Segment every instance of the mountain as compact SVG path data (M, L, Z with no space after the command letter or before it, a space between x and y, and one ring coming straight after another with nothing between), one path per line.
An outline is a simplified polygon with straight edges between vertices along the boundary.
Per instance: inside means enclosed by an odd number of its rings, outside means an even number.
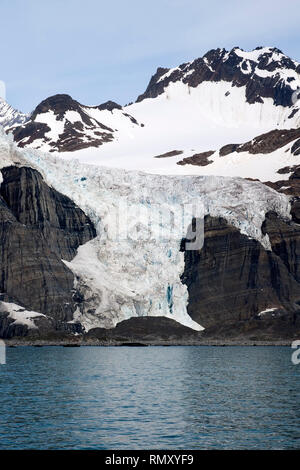
M230 51L216 49L193 61L171 69L157 69L146 90L133 104L123 107L111 101L95 107L82 105L67 95L57 95L44 100L34 111L27 122L12 128L10 134L0 133L0 233L2 250L0 258L0 336L6 338L21 336L30 341L77 341L86 344L118 344L139 342L145 344L203 344L207 341L291 341L300 335L300 160L299 65L275 48L258 48L250 52L235 48ZM203 244L190 250L186 242L191 229L198 222L203 230Z
M4 100L0 97L0 124L4 129L8 129L14 126L21 125L23 124L30 119L30 115L29 114L25 114L15 109L11 106Z
M22 125L15 127L11 130L20 147L28 146L47 151L51 151L68 152L91 147L97 147L107 142L112 142L117 131L116 127L124 129L128 132L134 127L139 125L133 117L124 112L123 108L119 105L111 101L95 107L84 106L72 99L69 95L62 94L50 97L40 103L35 109L31 115L29 120Z
M300 279L299 272L300 234L299 225L291 219L289 197L257 181L213 176L173 176L154 175L82 164L75 160L66 161L50 154L41 154L37 151L18 149L12 141L2 135L0 145L2 182L1 187L1 269L0 334L6 338L23 335L30 341L66 339L109 344L134 341L135 317L138 338L142 341L161 343L180 343L180 336L188 345L225 336L269 340L288 340L300 332ZM184 239L192 222L191 213L182 229L175 224L176 231L170 231L171 220L167 215L161 219L160 214L176 213L182 205L193 203L204 209L204 247L187 252ZM125 228L131 231L122 237L122 231L115 234L115 222L127 209ZM153 228L152 237L147 236L148 220L154 221L158 218L159 224ZM140 324L139 317L149 317L149 322ZM159 237L157 229L168 235Z
M63 114L56 114L56 97L49 98L51 104L39 105L30 122L14 130L15 138L19 145L49 151L57 150L63 158L77 158L84 163L93 163L113 167L163 174L233 175L273 181L277 176L277 171L287 165L283 164L285 152L278 152L278 161L268 174L262 174L266 165L250 164L248 175L240 160L227 158L225 166L223 160L217 160L214 155L209 161L216 160L212 165L203 164L202 152L214 152L228 144L241 144L277 129L297 129L300 123L299 102L295 98L295 93L300 86L300 64L286 56L278 48L260 47L248 53L237 47L229 51L222 49L211 50L201 58L170 69L159 67L150 80L145 92L139 96L136 102L120 109L104 109L100 107L82 107L82 111L114 131L100 129L100 135L94 135L96 123L88 124L93 129L91 135L81 117L66 119L67 133L61 121ZM62 95L64 114L79 107L68 96ZM201 158L201 165L190 164ZM134 124L131 119L136 120L140 125ZM295 164L300 161L293 156ZM80 132L77 126L83 127ZM262 162L266 159L263 153Z

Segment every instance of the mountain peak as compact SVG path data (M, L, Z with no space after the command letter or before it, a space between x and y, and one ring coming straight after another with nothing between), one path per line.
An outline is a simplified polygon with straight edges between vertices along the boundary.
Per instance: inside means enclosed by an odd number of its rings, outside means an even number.
M137 98L137 103L147 98L155 98L164 93L167 87L173 82L181 82L194 89L205 82L231 82L234 87L246 86L246 98L248 103L252 104L256 102L262 103L264 98L272 98L275 105L291 106L293 93L299 85L300 64L282 53L277 47L265 47L260 46L250 51L245 51L237 46L229 51L223 48L212 49L203 56L191 62L169 69L160 67L152 77L145 92Z
M96 107L100 110L104 110L113 111L115 109L117 109L122 110L122 106L115 102L110 100L107 101Z
M34 120L37 115L45 113L51 110L56 114L60 115L64 114L67 110L78 110L80 104L69 95L67 94L57 94L49 97L44 100L37 106L33 112L32 117Z
M30 117L30 115L28 114L23 113L14 108L10 105L1 97L0 98L0 124L4 129L8 129L16 125L20 125L26 122Z

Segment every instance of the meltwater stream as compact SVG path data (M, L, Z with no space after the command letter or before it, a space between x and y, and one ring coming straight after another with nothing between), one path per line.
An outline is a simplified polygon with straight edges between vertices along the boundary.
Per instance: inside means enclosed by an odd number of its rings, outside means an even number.
M52 347L20 347L7 349L7 365L0 365L0 391L1 395L0 426L0 449L293 449L300 448L300 367L291 363L291 349L287 347L90 347L73 348Z

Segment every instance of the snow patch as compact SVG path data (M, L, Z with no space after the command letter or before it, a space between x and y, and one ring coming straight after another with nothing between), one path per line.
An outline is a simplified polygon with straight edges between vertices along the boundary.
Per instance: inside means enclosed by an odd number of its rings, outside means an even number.
M279 309L276 307L274 308L269 308L262 311L258 314L259 318L261 316L263 316L268 313L274 312L275 311Z
M12 324L26 325L29 329L38 329L34 322L33 318L47 317L44 314L32 311L27 310L24 308L14 303L11 303L0 301L0 313L9 313L8 318L12 319L14 320Z

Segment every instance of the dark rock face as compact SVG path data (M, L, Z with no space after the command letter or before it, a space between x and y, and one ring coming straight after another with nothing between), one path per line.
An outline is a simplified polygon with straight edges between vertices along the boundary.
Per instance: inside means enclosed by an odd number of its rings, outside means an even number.
M66 322L72 319L76 304L73 298L74 275L61 260L71 260L74 256L79 245L94 237L96 233L92 223L85 215L71 200L47 186L38 172L30 168L12 166L2 170L3 180L0 191L0 237L1 241L0 262L0 289L3 294L2 300L15 303L28 309L48 315L54 322L56 326L61 322Z
M261 50L261 54L258 57L257 61L245 59L238 52L239 48L234 48L229 52L224 49L215 49L208 52L201 58L199 58L190 63L180 65L165 77L164 76L171 69L158 68L156 73L152 76L146 91L138 97L137 102L139 102L146 98L155 98L164 92L169 83L181 80L191 87L196 87L200 84L207 81L216 82L221 81L232 82L234 87L246 86L246 99L248 103L263 103L262 98L272 98L275 105L280 105L288 107L292 105L292 97L293 91L290 84L294 77L292 77L284 83L281 78L276 72L279 69L285 69L295 71L299 68L298 64L282 54L282 52L275 48L267 50L263 50L263 48L256 48L257 51ZM275 72L270 76L264 77L260 76L260 70Z
M266 216L266 218L262 226L262 232L268 234L271 244L273 253L279 257L283 262L291 276L299 283L299 295L300 293L300 227L294 223L285 222L279 218L277 214L273 212L269 212Z
M21 126L16 127L11 130L14 136L14 139L20 147L24 147L39 139L49 143L52 148L50 151L73 151L93 146L96 147L100 145L104 142L110 142L113 138L113 130L99 122L91 118L84 110L82 105L68 95L64 94L59 94L48 98L40 103L32 113L30 121ZM79 117L77 122L71 123L67 119L63 131L59 136L58 141L51 141L45 134L51 130L47 124L35 121L38 115L49 112L53 112L57 121L63 121L66 111L76 111ZM83 133L84 129L95 132L93 136L87 135L83 138Z
M38 171L27 167L18 167L12 166L2 169L3 181L0 188L0 194L3 199L14 216L20 223L30 227L42 233L52 251L57 254L60 258L70 261L75 256L78 246L83 244L97 235L94 227L89 218L67 197L48 186L44 181Z
M117 324L116 328L110 329L96 328L91 330L86 334L86 338L96 338L103 342L111 341L115 341L123 343L134 343L138 342L147 344L152 343L174 342L181 343L188 342L199 339L200 333L182 325L174 320L164 317L135 317L123 321Z
M229 154L233 152L248 152L251 154L266 154L271 153L297 139L300 137L300 128L295 129L283 130L276 129L267 133L263 134L244 144L236 145L238 144L230 144L225 146L220 149L220 156L224 156ZM300 147L300 139L291 147L291 152L295 155L297 155L297 152Z
M47 335L49 331L53 331L57 328L57 324L52 318L48 317L41 316L34 319L35 329L30 328L26 325L15 322L12 318L9 317L9 313L5 312L5 307L1 306L0 319L0 338L9 339L15 337L32 337L44 335ZM65 325L65 323L62 324Z
M112 110L117 109L122 110L122 106L110 100L102 104L97 107L100 110L105 110L114 111Z
M73 100L71 96L66 94L56 94L44 100L36 107L31 116L33 120L35 119L38 114L42 114L51 110L52 110L57 117L58 120L62 120L64 115L66 111L70 110L71 111L79 111L79 104L77 101Z
M9 319L8 313L0 313L0 338L11 338L15 336L26 336L28 333L28 328L26 325L14 324L14 320L10 318Z
M300 291L299 272L300 228L295 224L282 221L273 213L266 215L263 231L269 235L272 246L272 251L266 251L259 242L241 234L236 228L231 226L222 218L214 218L209 216L205 217L205 236L203 250L185 252L185 269L181 280L187 285L189 296L188 312L192 318L206 328L211 329L218 329L229 323L234 332L234 325L243 322L244 326L261 312L269 308L280 309L284 314L285 319L291 326L300 323Z
M199 166L206 166L212 163L213 162L208 160L208 158L216 152L213 151L206 151L208 152L204 152L192 155L191 157L187 157L176 163L179 165L185 165L189 164Z
M291 153L296 156L300 155L300 139L298 139L293 145L291 149Z
M300 224L300 198L297 198L292 202L291 213L293 221L297 223L298 224Z
M279 192L289 195L294 196L292 200L292 205L294 205L300 196L300 165L296 165L291 167L285 167L279 170L278 169L278 174L284 174L291 173L287 180L279 180L275 182L264 182L266 185L274 189Z
M70 152L90 147L97 147L105 143L113 140L115 129L106 126L89 115L89 110L107 110L111 112L116 109L121 111L123 107L112 101L108 101L98 106L92 107L82 105L67 94L57 94L46 99L39 104L33 112L29 120L22 125L10 129L19 147L25 147L37 140L41 140L50 146L50 151ZM56 140L52 140L46 134L52 129L45 123L38 122L39 116L50 112L54 114L56 121L60 122L64 122L63 130ZM76 112L78 116L78 120L74 122L68 120L68 111ZM133 123L138 125L137 121L130 115L123 113Z
M235 152L238 147L238 145L236 144L229 144L224 146L219 150L219 154L222 158L222 156L230 155L228 154Z
M281 180L274 182L265 182L263 183L272 188L281 193L292 196L290 199L291 205L291 212L292 219L295 223L300 224L300 165L296 165L292 167L285 167L279 170L278 173L281 174L291 173L288 180Z
M174 151L170 151L159 155L154 156L154 158L167 158L175 156L177 156L183 153L183 151L181 150L172 150Z
M14 141L20 142L19 147L25 147L24 138L27 145L31 144L34 140L38 139L42 139L46 142L48 141L47 137L44 135L48 132L52 130L50 128L47 124L43 123L29 121L24 125L13 128Z

